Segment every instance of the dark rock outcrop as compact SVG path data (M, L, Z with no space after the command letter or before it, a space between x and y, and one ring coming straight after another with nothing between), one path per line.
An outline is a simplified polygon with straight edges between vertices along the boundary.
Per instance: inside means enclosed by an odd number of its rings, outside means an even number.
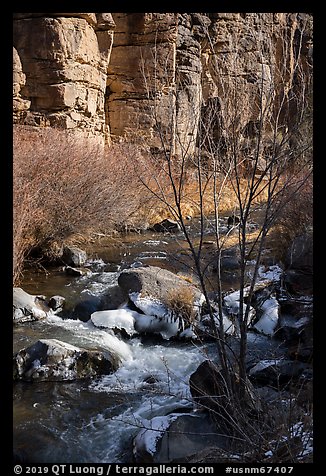
M286 268L284 274L284 284L291 293L308 295L313 293L313 235L312 231L296 237L293 241L287 253L285 260Z
M275 359L273 360L264 360L259 362L249 370L249 378L253 381L265 385L270 385L276 388L279 388L291 382L293 383L297 381L309 367L304 363L299 361L282 359Z
M240 393L239 376L233 371L230 375L231 383L233 390L235 400L232 401L226 386L226 380L221 367L210 360L205 360L190 377L189 382L190 389L193 399L201 406L214 414L214 418L221 427L229 426L230 432L232 427L230 423L233 418L234 412L238 411L240 405L243 411L255 414L261 410L260 402L253 389L252 385L248 380L246 383L245 394L241 399L241 406L239 398Z

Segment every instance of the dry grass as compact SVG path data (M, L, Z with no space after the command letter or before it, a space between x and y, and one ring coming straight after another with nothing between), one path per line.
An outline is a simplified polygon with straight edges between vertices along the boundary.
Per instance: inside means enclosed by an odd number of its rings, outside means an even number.
M163 303L176 315L181 317L185 321L191 324L195 319L194 299L195 299L194 291L191 286L183 285L185 286L180 286L175 289L169 291Z
M184 171L176 159L171 159L171 170L162 156L152 156L143 146L141 156L138 156L138 163L140 167L140 172L146 170L146 176L141 178L145 184L156 196L153 201L153 205L150 210L147 208L138 210L139 216L143 214L151 225L167 218L176 219L173 209L176 210L176 203L173 188L173 184L176 188L178 194L180 190L180 204L183 217L190 216L192 217L199 216L202 212L205 217L211 216L215 211L216 205L221 215L233 212L237 206L238 200L235 189L235 185L230 179L226 180L222 175L216 177L215 185L213 174L203 174L201 181L201 192L197 172L192 164L186 165L186 171ZM267 190L263 181L254 201L255 206L262 204L266 201L267 195ZM243 178L240 182L240 192L243 199L248 192L248 188L249 184L247 179ZM146 169L150 164L150 171ZM180 180L183 182L180 187ZM143 160L146 164L144 167Z

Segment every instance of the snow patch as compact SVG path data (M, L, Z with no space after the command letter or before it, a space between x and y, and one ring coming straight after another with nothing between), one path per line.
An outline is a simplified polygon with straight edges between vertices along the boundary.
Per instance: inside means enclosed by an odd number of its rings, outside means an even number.
M179 336L180 338L191 339L197 339L197 336L193 330L193 328L191 325L190 327L181 332Z
M186 415L187 414L178 413L176 414L172 414L165 416L159 416L152 418L149 422L149 428L145 428L140 431L134 440L134 452L138 453L139 451L148 453L154 456L158 442L163 436L165 431L168 429L172 422L182 415Z
M227 313L231 316L237 317L239 313L240 309L240 291L236 291L224 297L224 303L226 307ZM250 306L249 312L248 315L248 324L250 324L253 320L256 314L256 312L254 308ZM247 306L244 302L243 305L243 314L245 314L247 307Z
M273 265L266 268L265 266L260 266L258 270L258 278L263 279L261 280L279 281L281 278L283 271L278 265Z
M140 292L128 293L131 300L135 305L139 309L145 314L149 316L161 317L165 317L168 312L167 307L159 300L152 297L142 297Z
M97 311L91 314L91 320L96 327L114 329L124 329L129 335L133 335L135 332L134 323L135 325L135 319L140 315L138 312L125 308L123 309L111 310Z
M223 315L223 328L225 333L231 335L235 334L236 330L234 325L232 321L224 314ZM203 324L205 327L210 325L211 321L209 314L207 314L202 317L201 325L199 326L201 329ZM220 324L220 320L218 312L213 314L215 324L217 328L218 328Z
M272 297L266 300L265 300L263 304L261 305L261 309L263 312L262 316L259 320L253 327L259 332L265 335L272 336L277 326L279 318L279 303L275 297Z
M250 369L249 374L250 375L255 374L253 373L259 372L269 367L273 366L277 366L283 359L275 359L271 360L263 360L259 362L253 367Z

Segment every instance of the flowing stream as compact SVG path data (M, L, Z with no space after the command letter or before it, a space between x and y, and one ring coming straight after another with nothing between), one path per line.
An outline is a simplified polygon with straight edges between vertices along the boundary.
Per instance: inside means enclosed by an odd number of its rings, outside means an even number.
M63 314L51 316L45 320L14 326L14 351L18 351L41 338L55 338L83 348L105 350L114 348L121 357L122 365L114 374L90 380L70 382L49 382L29 383L19 382L14 385L14 448L21 454L25 454L28 461L42 463L67 463L132 462L132 441L142 427L150 427L152 417L168 415L172 411L191 411L193 407L188 383L189 377L204 359L216 354L214 344L167 341L140 337L128 339L119 338L104 330L95 327L91 322L83 322L77 319L75 307L82 300L90 301L98 299L109 289L115 289L119 271L136 263L149 264L167 268L175 272L189 272L186 243L181 236L147 232L140 235L131 233L121 240L103 240L90 246L88 250L90 259L86 266L92 271L90 275L77 278L68 277L58 267L47 274L28 272L21 287L30 294L43 294L48 297L59 294L66 298L67 305ZM252 332L249 336L249 348L248 359L260 356L266 358L282 353L278 342Z

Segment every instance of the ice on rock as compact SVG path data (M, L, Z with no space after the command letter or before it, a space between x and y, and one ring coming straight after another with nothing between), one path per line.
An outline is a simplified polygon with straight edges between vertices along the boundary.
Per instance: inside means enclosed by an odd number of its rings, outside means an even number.
M179 319L174 320L167 315L162 317L155 316L143 315L139 314L135 322L135 330L140 333L154 333L161 334L162 337L167 340L174 336L178 335L179 325Z
M194 331L192 326L190 326L180 333L180 338L191 339L197 339L197 336L195 332Z
M160 333L164 339L169 339L173 336L177 335L179 330L180 322L179 318L175 318L165 305L160 301L151 297L143 297L138 293L130 293L129 297L136 306L139 309L145 313L143 314L139 314L135 320L135 330L140 333Z
M271 360L263 360L259 362L249 370L249 375L252 375L263 370L272 366L276 366L283 360L281 359L273 359Z
M152 297L142 297L140 293L134 292L129 294L130 299L135 305L139 309L145 314L149 316L161 317L165 317L168 312L167 307L159 300Z
M50 325L61 327L70 332L78 341L78 345L94 348L94 345L103 349L105 349L113 353L122 361L127 361L132 358L130 346L117 337L111 334L106 330L95 327L91 320L86 323L75 319L63 319L54 315L52 315L47 318L47 323Z
M236 291L224 297L224 303L226 307L227 311L230 316L238 316L240 308L240 291ZM250 306L250 309L248 315L248 324L250 324L254 318L256 314L256 312L254 308ZM243 313L245 314L247 307L247 306L244 302L243 305Z
M258 270L258 277L264 280L279 281L282 275L283 271L278 265L272 265L267 268L264 266L260 266Z
M231 335L235 334L236 330L234 325L230 319L225 315L227 314L223 314L223 328L225 333ZM204 326L209 325L211 320L208 313L202 317L202 322ZM219 314L218 313L214 313L214 319L216 327L219 328L220 322ZM198 327L202 328L202 324Z
M135 319L141 315L137 312L125 308L123 309L97 311L91 314L91 320L96 327L114 329L124 329L129 335L133 335L135 332L134 323L135 325Z
M275 297L271 297L262 303L261 309L263 312L262 316L259 320L253 327L259 332L265 335L272 336L278 324L279 314L279 303Z
M172 414L165 416L158 416L153 418L147 422L148 426L145 424L147 427L141 430L135 438L134 441L134 453L142 452L143 453L147 453L153 455L155 454L158 442L162 437L173 421L174 421L183 414L178 413L174 414Z

